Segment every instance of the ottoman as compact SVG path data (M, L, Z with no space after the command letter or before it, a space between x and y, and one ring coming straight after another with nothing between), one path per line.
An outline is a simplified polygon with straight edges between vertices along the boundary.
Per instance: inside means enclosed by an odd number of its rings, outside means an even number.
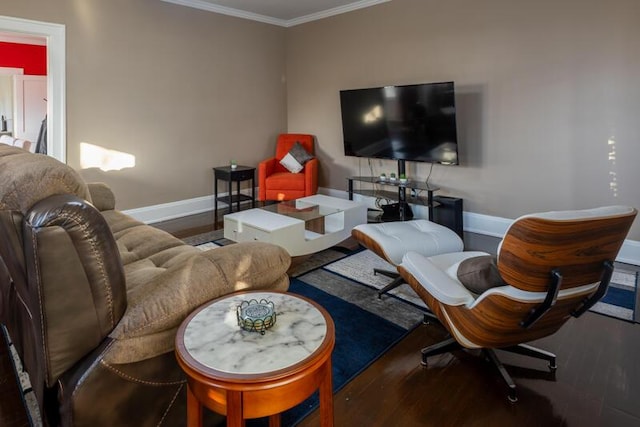
M463 251L463 241L455 232L446 227L424 219L418 219L409 221L380 223L364 224L354 227L351 234L362 245L395 266L400 264L405 253L412 251L428 256L436 255L453 252ZM385 293L405 283L397 271L374 269L374 274L380 274L395 279L378 292L379 298Z

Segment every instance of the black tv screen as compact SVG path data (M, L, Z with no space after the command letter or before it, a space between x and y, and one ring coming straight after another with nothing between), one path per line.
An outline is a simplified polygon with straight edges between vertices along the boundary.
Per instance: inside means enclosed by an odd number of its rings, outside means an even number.
M458 157L454 82L449 82L434 83L347 90L340 91L340 97L345 155L351 156L436 163L452 165L458 164Z

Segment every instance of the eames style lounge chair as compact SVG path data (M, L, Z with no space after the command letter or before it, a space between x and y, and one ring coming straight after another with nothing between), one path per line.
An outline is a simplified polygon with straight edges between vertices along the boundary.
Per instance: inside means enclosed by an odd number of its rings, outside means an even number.
M352 235L359 243L379 256L395 267L401 263L404 255L411 251L419 253L424 256L430 256L452 252L459 252L463 250L463 241L455 232L446 227L424 219L417 220L363 224L356 226L352 231ZM383 287L378 293L379 298L385 293L405 283L405 281L396 270L389 270L374 268L374 274L380 274L393 279L390 283Z
M260 162L258 166L258 181L259 187L258 200L263 201L267 200L278 201L292 200L316 194L318 189L318 159L314 157L314 139L312 135L302 134L280 134L277 141L275 156Z
M426 303L452 337L422 350L422 363L426 366L428 357L461 348L478 349L496 366L509 388L509 401L517 401L515 384L493 350L500 349L549 361L550 369L555 370L556 355L522 344L553 334L571 317L579 317L606 294L613 270L613 263L637 213L636 209L624 206L610 206L584 210L550 212L523 216L513 222L498 248L497 259L484 252L461 252L428 257L415 252L406 253L398 269L402 276Z

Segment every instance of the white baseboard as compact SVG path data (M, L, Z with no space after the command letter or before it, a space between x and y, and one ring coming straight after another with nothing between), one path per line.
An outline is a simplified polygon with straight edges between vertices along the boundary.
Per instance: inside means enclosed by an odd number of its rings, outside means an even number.
M184 200L139 208L122 211L126 214L142 222L150 224L210 211L214 210L214 204L213 195ZM227 207L225 203L219 202L219 207Z
M213 195L128 210L123 212L140 221L147 223L154 223L174 219L185 216L197 214L213 210L214 206ZM471 212L463 212L464 231L495 237L502 238L513 220L511 219L479 214ZM626 239L618 255L617 261L624 263L640 266L640 242ZM349 194L345 191L320 187L318 193L340 198L347 199ZM415 218L428 218L428 212L426 206L416 205L411 205ZM371 208L375 208L375 198L354 194L354 200L362 203ZM225 203L219 201L219 208L227 207Z
M629 264L636 265L640 265L640 242L632 240L626 239L617 257L616 261Z

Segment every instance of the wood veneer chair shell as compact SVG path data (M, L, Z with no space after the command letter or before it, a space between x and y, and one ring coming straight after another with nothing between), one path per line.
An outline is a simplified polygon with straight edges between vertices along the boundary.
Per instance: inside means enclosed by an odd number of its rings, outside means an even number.
M602 263L606 260L614 260L622 245L636 214L635 208L632 212L615 217L573 220L554 220L536 217L525 217L514 223L503 240L500 250L498 268L503 279L509 284L522 290L546 292L549 282L549 271L557 267L562 267L563 277L563 288L569 288L599 281L602 274Z
M434 298L416 278L402 266L398 267L400 274L427 304L435 315L464 348L498 348L511 346L541 338L555 333L572 315L585 299L596 292L598 284L603 277L604 263L615 259L637 213L636 209L630 209L626 214L578 219L557 219L532 216L519 219L509 229L499 249L498 269L504 281L509 285L524 291L540 293L540 298L534 301L512 298L489 291L471 305L448 305ZM540 306L551 281L550 271L558 269L562 275L561 291L587 285L594 284L591 289L568 296L560 296L553 305L541 318L526 329L520 324L536 308Z

